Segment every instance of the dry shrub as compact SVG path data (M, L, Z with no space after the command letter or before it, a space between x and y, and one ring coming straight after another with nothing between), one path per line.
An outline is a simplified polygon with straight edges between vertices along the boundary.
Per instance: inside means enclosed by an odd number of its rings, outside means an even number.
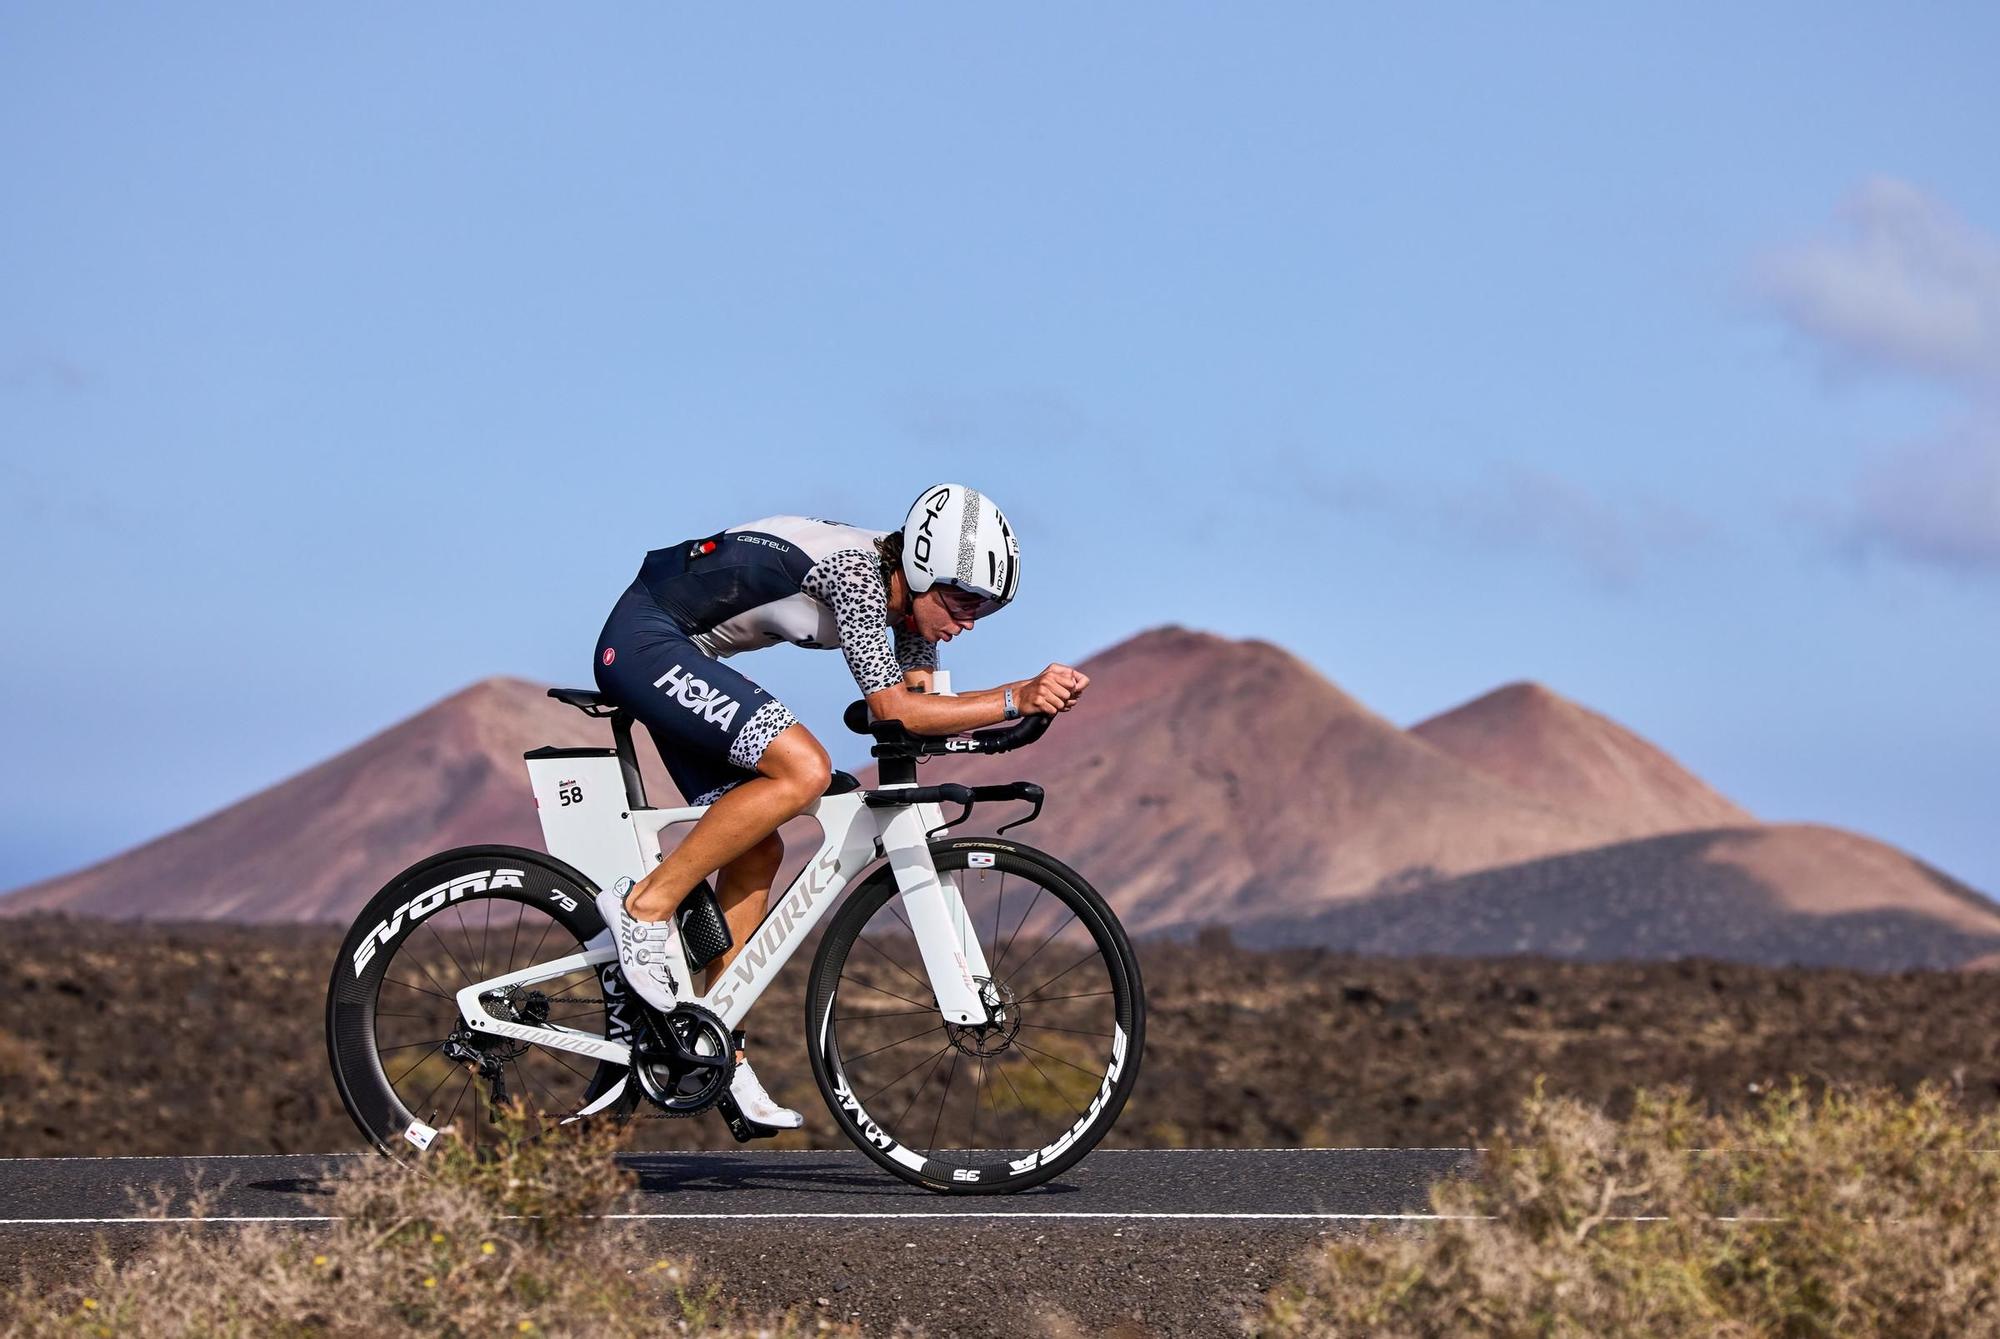
M632 1225L602 1220L631 1188L632 1178L613 1161L619 1136L610 1129L536 1142L517 1112L498 1147L474 1151L444 1134L420 1171L385 1159L371 1160L334 1183L324 1231L282 1226L159 1228L162 1238L122 1265L102 1245L87 1280L50 1290L25 1277L17 1289L0 1294L0 1334L34 1336L356 1337L413 1334L432 1336L579 1335L616 1337L684 1333L778 1336L828 1332L827 1325L790 1316L749 1317L721 1297L718 1283L697 1283L687 1264L647 1254Z
M1643 1095L1623 1125L1576 1101L1533 1094L1512 1129L1494 1140L1473 1178L1439 1184L1431 1200L1444 1221L1427 1227L1342 1241L1317 1254L1301 1281L1272 1293L1250 1328L1259 1335L1489 1336L1897 1336L2000 1336L2000 1155L2000 1118L1967 1114L1943 1089L1923 1088L1910 1099L1883 1090L1812 1096L1796 1084L1766 1095L1754 1109L1728 1117L1705 1117L1683 1093Z

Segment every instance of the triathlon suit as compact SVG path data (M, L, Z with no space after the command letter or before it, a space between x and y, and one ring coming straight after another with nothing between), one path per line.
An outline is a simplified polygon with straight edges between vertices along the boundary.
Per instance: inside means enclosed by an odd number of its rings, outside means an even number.
M782 642L815 649L840 649L863 696L901 683L907 670L936 668L936 649L916 634L897 631L890 645L886 579L875 541L885 533L807 517L778 515L649 553L635 581L618 600L599 638L594 670L598 689L646 725L676 787L693 804L707 804L731 787L752 778L766 746L796 719L786 706L720 659Z

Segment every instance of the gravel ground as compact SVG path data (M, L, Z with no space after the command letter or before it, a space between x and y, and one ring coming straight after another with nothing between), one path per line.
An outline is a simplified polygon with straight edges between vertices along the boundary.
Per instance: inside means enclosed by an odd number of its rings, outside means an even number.
M1133 1225L981 1222L970 1224L926 1222L916 1232L906 1225L660 1224L644 1231L647 1246L661 1254L690 1258L731 1297L753 1308L786 1309L855 1321L872 1333L888 1335L904 1322L935 1336L1004 1339L1108 1335L1128 1339L1188 1339L1237 1333L1239 1315L1282 1279L1311 1245L1335 1230L1309 1223L1246 1224L1144 1223ZM120 1259L136 1253L168 1228L114 1228L97 1233L0 1227L0 1277L12 1283L26 1264L41 1288L62 1283L86 1273L100 1240Z

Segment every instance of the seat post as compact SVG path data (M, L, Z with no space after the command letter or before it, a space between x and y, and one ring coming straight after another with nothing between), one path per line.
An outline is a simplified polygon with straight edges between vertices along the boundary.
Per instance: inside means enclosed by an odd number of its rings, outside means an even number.
M611 715L611 722L616 752L620 765L629 806L635 810L644 809L649 807L632 737L633 714L620 708Z

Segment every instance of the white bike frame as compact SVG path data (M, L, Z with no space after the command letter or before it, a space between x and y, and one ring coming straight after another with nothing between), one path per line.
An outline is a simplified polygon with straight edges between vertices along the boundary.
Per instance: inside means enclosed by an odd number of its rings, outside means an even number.
M705 994L682 993L679 1000L705 1007L733 1030L853 879L878 858L886 855L944 1022L978 1025L990 1020L978 983L991 975L954 878L936 871L927 836L943 819L935 804L870 807L858 790L822 796L808 812L822 827L822 845L779 898L726 971L714 975ZM611 750L548 750L527 760L550 853L575 867L600 888L612 887L620 876L637 880L662 859L660 834L669 827L698 820L707 806L658 809L629 807L618 761ZM472 1029L628 1066L632 1049L618 1039L551 1024L533 1025L492 1017L482 998L510 987L528 987L617 961L608 929L577 953L467 985L456 994L460 1015ZM674 980L693 985L684 946L676 929L666 951ZM622 1082L577 1115L589 1114L618 1100ZM569 894L551 889L551 898L567 899Z

